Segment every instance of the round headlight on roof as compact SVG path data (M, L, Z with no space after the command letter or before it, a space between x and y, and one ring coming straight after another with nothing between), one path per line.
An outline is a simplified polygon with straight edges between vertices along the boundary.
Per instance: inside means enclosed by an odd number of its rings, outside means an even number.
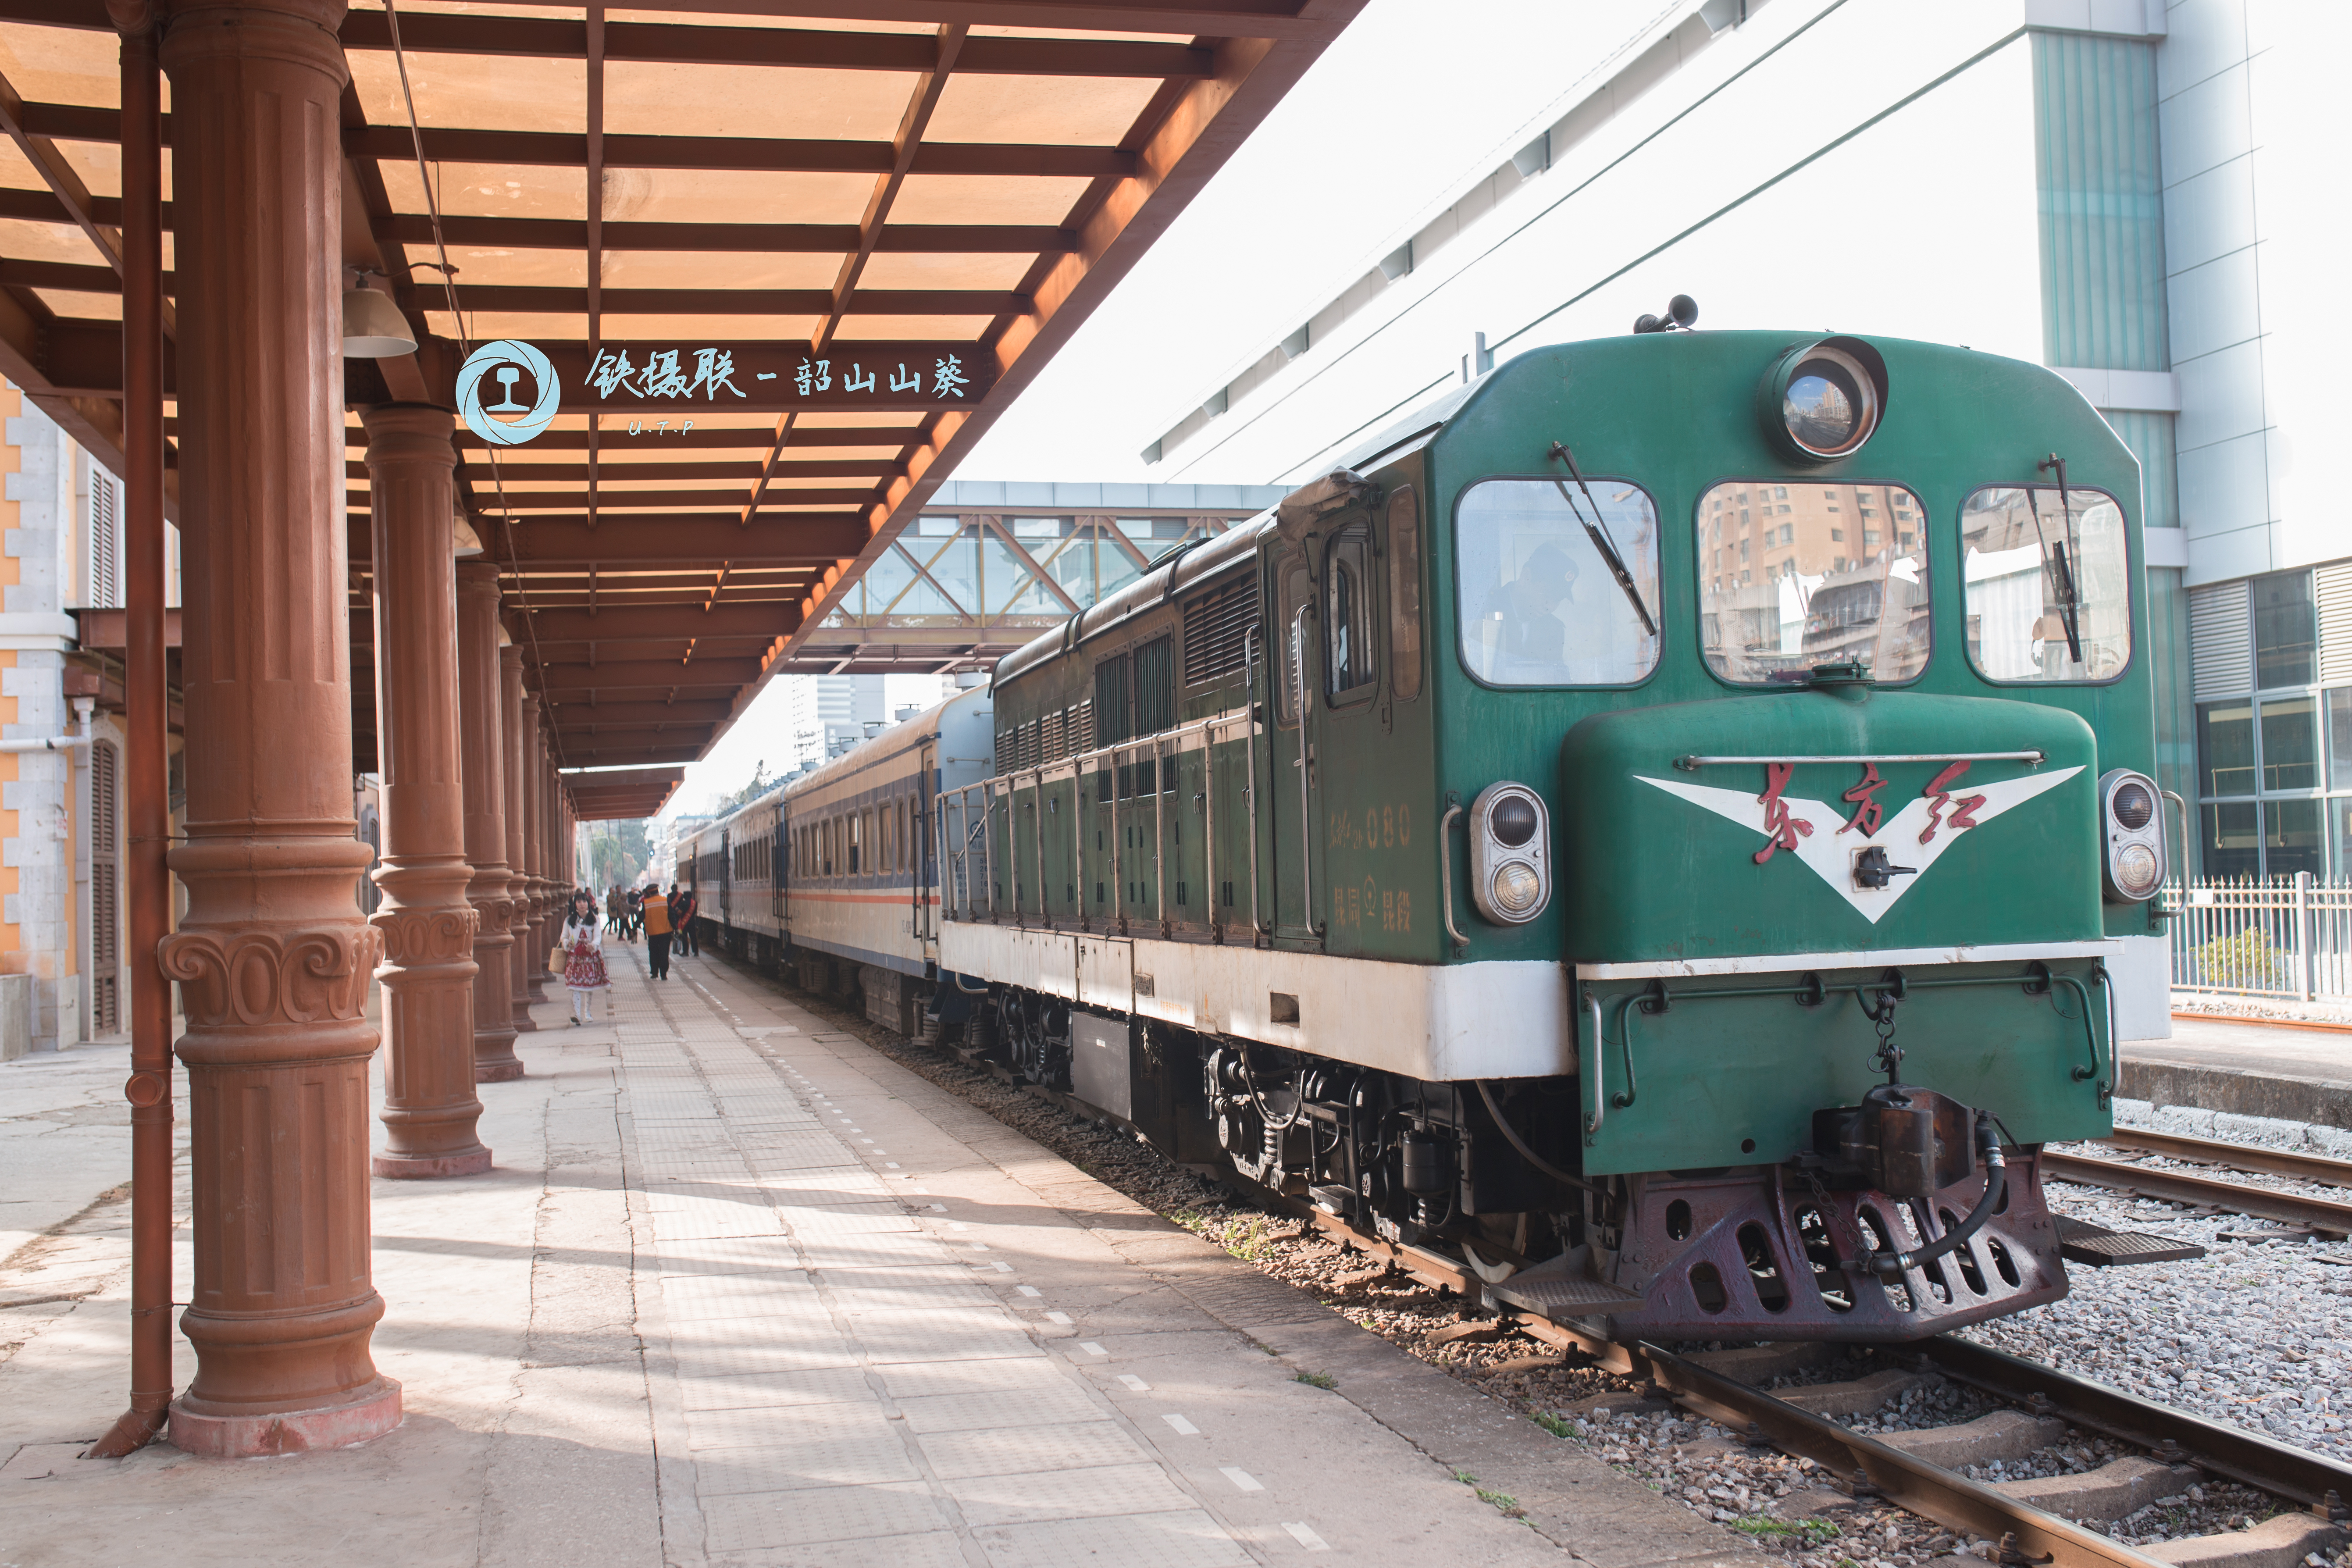
M1835 338L1787 350L1773 364L1760 387L1759 412L1776 447L1798 461L1825 462L1845 458L1858 450L1876 430L1886 402L1887 384L1884 360L1872 346L1857 339Z

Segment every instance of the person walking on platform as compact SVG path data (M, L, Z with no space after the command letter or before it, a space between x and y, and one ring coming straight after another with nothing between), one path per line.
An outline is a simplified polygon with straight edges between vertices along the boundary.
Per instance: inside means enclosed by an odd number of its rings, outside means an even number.
M680 888L674 884L669 898L671 920L674 931L673 952L681 956L699 957L698 940L693 925L698 900L691 888Z
M606 921L605 929L610 934L622 935L625 931L625 909L620 886L616 883L608 889L605 898Z
M572 1003L572 1026L592 1026L595 1021L594 1000L598 992L610 988L608 973L601 952L602 934L592 893L583 888L576 891L560 939L564 960L562 977Z
M624 942L634 943L641 921L641 895L638 889L632 888L626 892L624 901L624 927L622 934Z
M671 933L669 921L669 906L657 883L645 890L641 901L641 910L647 943L650 975L655 979L667 979Z

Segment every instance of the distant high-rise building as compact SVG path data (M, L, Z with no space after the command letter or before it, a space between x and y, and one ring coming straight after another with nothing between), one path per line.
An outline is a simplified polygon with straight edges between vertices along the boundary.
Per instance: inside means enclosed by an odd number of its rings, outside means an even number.
M898 718L908 706L919 712L957 690L954 677L924 674L895 675L788 676L787 754L781 767L772 765L772 773L783 773L814 766L843 753Z

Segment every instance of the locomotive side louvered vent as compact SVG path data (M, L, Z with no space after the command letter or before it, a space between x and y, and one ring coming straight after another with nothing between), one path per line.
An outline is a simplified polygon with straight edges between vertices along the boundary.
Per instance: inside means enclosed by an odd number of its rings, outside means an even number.
M1247 632L1255 623L1256 609L1255 584L1246 577L1194 597L1186 605L1184 614L1184 683L1189 686L1211 680L1244 668Z

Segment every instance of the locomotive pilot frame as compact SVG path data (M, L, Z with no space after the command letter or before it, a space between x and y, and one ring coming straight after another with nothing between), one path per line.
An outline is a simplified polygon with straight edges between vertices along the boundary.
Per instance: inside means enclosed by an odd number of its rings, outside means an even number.
M948 1037L1133 1129L1178 1161L1463 1259L1496 1300L1646 1337L1909 1339L2057 1299L2067 1288L2056 1226L2040 1192L2040 1146L2108 1132L2126 958L2154 950L2167 849L2158 793L2135 458L2073 387L2043 368L1899 340L1669 331L1530 351L1414 415L1253 522L1190 547L999 664L991 688L957 698L756 805L785 823L779 923L768 955L867 996L888 1022ZM844 937L829 821L887 754L922 809L885 893L904 929Z

